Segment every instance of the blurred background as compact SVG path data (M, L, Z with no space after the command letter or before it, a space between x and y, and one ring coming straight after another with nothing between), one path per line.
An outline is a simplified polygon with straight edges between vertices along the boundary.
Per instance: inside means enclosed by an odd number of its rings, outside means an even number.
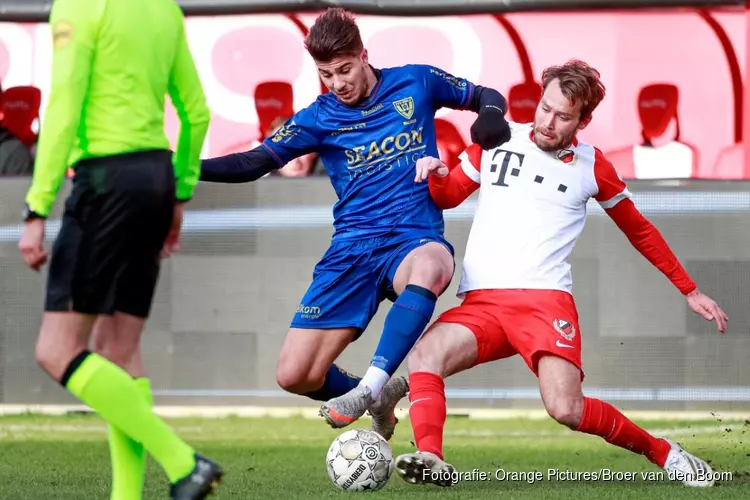
M637 205L656 224L701 288L727 311L731 323L725 336L689 311L681 294L640 256L597 206L592 205L587 227L573 254L574 293L580 309L586 393L629 409L750 409L750 309L746 295L750 289L750 91L747 69L750 64L749 11L742 1L524 1L484 2L394 0L352 2L372 64L379 68L421 62L497 89L509 98L509 119L530 122L541 92L538 82L543 68L578 57L600 70L608 94L580 138L604 151L630 185ZM309 155L250 185L200 185L187 213L183 251L165 264L153 314L143 345L158 404L201 405L305 405L306 399L282 393L275 381L276 356L314 267L329 243L335 195L316 156ZM39 125L43 123L50 74L51 38L47 23L49 0L0 0L0 175L0 404L46 404L75 402L34 364L33 347L40 320L45 275L32 273L22 265L16 249L20 208L31 176ZM324 91L301 41L325 2L184 1L189 41L214 115L202 156L211 157L248 150ZM519 358L475 369L447 381L449 405L480 408L539 408L536 380ZM442 158L451 166L467 143L474 114L443 109L436 114ZM447 235L457 250L457 273L435 314L457 304L455 292L475 198L446 213ZM386 302L366 333L342 356L341 365L356 373L365 371L390 304ZM164 128L173 142L180 125L170 104ZM67 182L51 219L49 237L54 237Z

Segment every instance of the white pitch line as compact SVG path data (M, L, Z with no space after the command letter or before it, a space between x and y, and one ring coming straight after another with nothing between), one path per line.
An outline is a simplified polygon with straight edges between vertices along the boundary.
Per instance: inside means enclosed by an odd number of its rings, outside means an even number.
M318 414L319 407L306 407L218 406L154 406L154 412L164 418L222 418L229 417L252 418L288 418L299 417L316 420L320 418ZM727 421L743 421L750 416L749 412L725 411L636 411L623 411L627 417L635 420L694 421L698 420L709 421L720 419ZM550 417L544 409L448 408L448 417L465 417L471 420L548 420ZM28 414L54 416L63 416L73 413L92 413L90 409L81 405L10 405L0 405L0 416L22 416ZM397 418L408 418L408 403L405 399L396 411ZM364 415L363 419L370 418Z
M459 429L453 430L447 429L444 433L444 437L471 438L500 438L504 437L515 438L568 437L580 436L582 434L571 430L542 430L538 431L516 430ZM90 425L36 425L14 424L12 425L0 425L0 438L7 437L13 433L34 433L38 432L53 433L84 433L99 432L103 433L107 431L107 427L103 425L98 426ZM649 433L659 436L682 436L686 435L720 433L724 432L728 429L735 431L741 429L743 425L728 425L724 426L703 426L687 428L682 427L676 428L646 429ZM176 432L204 432L207 430L196 425L183 427L178 426L174 428ZM279 440L303 440L294 436L285 436Z

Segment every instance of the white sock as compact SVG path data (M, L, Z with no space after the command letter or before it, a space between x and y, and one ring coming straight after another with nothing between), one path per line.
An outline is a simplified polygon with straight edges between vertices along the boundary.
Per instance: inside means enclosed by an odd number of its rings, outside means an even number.
M390 379L390 375L382 369L372 366L371 365L366 372L359 385L368 387L371 390L372 398L377 399L382 391L383 387L387 384Z

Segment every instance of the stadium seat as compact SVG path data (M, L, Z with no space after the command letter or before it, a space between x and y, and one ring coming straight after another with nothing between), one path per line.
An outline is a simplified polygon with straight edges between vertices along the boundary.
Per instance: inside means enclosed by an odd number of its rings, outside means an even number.
M437 143L440 158L451 170L460 163L459 156L463 150L467 147L465 142L455 125L447 120L440 118L435 118L435 124Z
M259 142L264 139L274 120L281 117L291 117L294 113L294 98L293 87L289 82L273 81L259 83L254 92L254 97L259 123Z
M637 179L690 178L696 175L698 164L698 152L692 145L680 141L680 132L678 112L679 90L674 84L656 83L642 87L638 97L638 114L642 129L642 143L611 152L606 155L624 179ZM671 129L675 137L667 137Z
M274 121L281 117L286 118L294 116L293 88L290 83L279 81L267 81L257 85L254 91L254 102L258 119L258 135L223 149L219 154L226 155L249 150L259 145L265 138Z
M536 82L524 82L515 85L508 90L508 111L511 120L518 123L529 123L533 122L536 109L542 94L542 88L540 84Z
M16 136L23 143L30 148L37 142L39 132L34 130L35 121L39 119L41 103L41 90L32 86L17 86L4 90L2 100L3 126Z

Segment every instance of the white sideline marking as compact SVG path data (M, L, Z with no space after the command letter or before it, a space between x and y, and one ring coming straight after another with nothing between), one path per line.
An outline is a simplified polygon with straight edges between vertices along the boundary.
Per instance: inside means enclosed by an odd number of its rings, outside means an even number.
M299 417L319 419L318 413L319 407L275 407L245 406L155 406L154 410L158 415L168 418L196 417L203 418L222 418L232 416L258 418L263 417L280 418ZM628 411L624 412L629 418L637 420L714 420L718 418L725 420L743 420L748 418L748 412L716 411L680 411ZM470 409L453 408L448 410L448 416L460 416L478 420L502 420L513 419L546 420L550 418L544 409ZM53 416L79 412L91 413L90 409L82 405L9 405L0 405L0 415L40 414ZM408 418L408 401L404 399L395 414L400 418ZM362 419L370 419L366 416Z
M444 437L485 438L530 438L553 437L571 437L580 436L581 433L566 429L533 431L523 430L481 430L465 429L453 430L447 429L444 433ZM7 437L9 433L34 433L38 432L55 433L104 433L108 430L106 425L54 425L15 424L11 425L0 425L0 438ZM645 429L650 433L656 436L679 436L718 433L725 432L728 428L732 431L741 429L742 425L729 425L725 426L704 426L689 428L675 428ZM183 427L177 426L173 428L177 433L202 432L206 430L197 426L189 426ZM293 436L285 436L284 439L301 440Z

